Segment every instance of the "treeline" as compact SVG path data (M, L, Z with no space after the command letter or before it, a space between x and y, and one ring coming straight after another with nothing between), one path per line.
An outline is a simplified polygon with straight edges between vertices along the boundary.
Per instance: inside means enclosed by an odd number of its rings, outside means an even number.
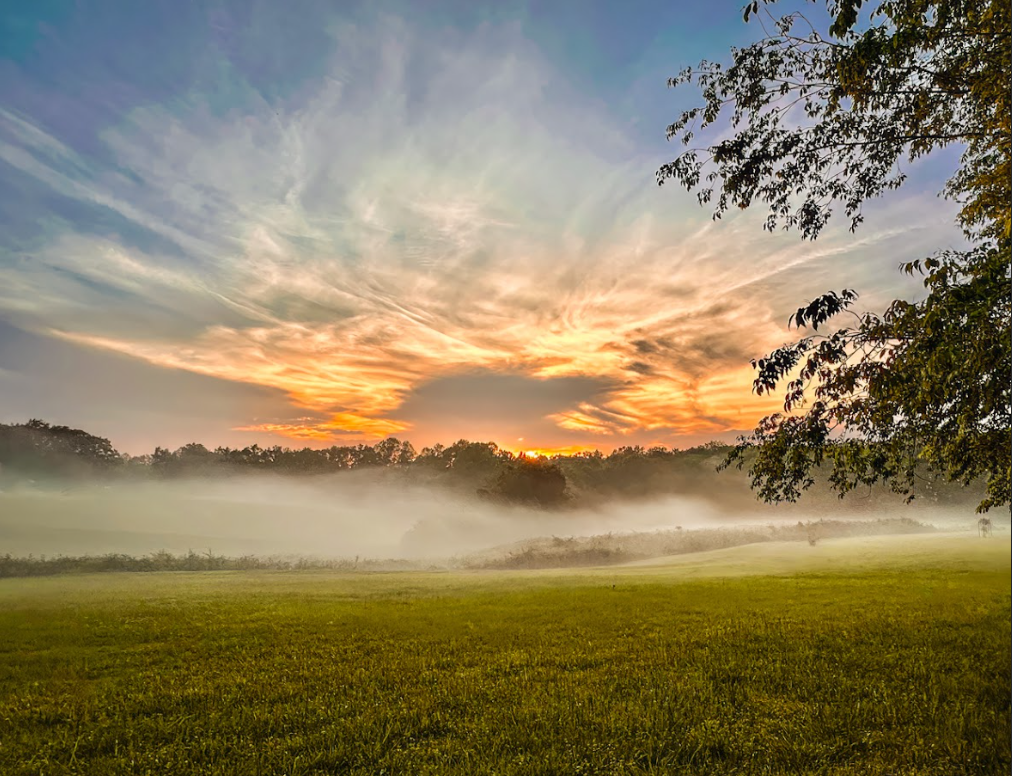
M242 448L218 447L212 450L199 443L189 443L174 451L159 446L150 454L134 456L117 452L109 440L83 431L34 419L22 424L0 425L0 476L5 479L69 480L91 478L124 479L174 479L269 474L289 476L308 476L367 470L393 472L397 477L472 491L487 499L547 507L564 505L574 497L558 460L514 455L494 444L461 440L448 447L438 444L417 452L411 443L389 438L372 445L333 446L323 449L249 446Z
M744 474L733 469L720 472L716 469L731 447L714 441L691 449L627 446L605 454L598 451L547 457L519 456L492 443L461 440L449 446L438 444L417 451L410 442L389 438L372 445L332 446L324 449L249 446L241 448L221 447L211 449L194 442L173 450L157 446L151 454L132 456L118 452L108 440L78 429L32 420L19 424L0 425L0 480L68 481L94 479L124 480L210 478L259 474L306 476L371 471L391 487L405 482L443 487L472 494L493 501L542 507L583 506L602 501L676 494L701 497L730 509L755 508L755 497ZM960 489L926 481L921 496L933 501L961 499ZM806 500L830 505L838 501L829 488L818 485ZM868 502L881 506L881 497L890 495L883 490ZM849 500L851 508L861 505L860 494Z
M870 520L836 520L800 521L795 524L772 524L703 529L610 534L585 537L541 537L522 541L505 548L495 548L463 558L458 565L467 569L529 569L608 565L675 555L710 551L766 542L806 542L814 547L820 540L864 536L920 534L936 531L933 527L905 517Z
M390 571L418 569L419 565L406 560L390 559L335 559L323 558L245 555L234 557L216 554L210 551L202 553L191 551L185 554L174 554L163 550L143 556L135 556L119 553L96 555L69 556L63 555L18 557L10 554L0 555L0 578L35 577L90 573L187 571L192 572L225 571L342 571L351 572Z
M10 554L0 555L0 578L31 577L108 572L313 571L373 572L446 568L465 569L534 569L608 565L673 555L709 551L765 542L806 542L814 546L820 540L846 537L929 533L935 530L930 526L903 517L872 520L824 520L727 528L642 532L576 537L541 537L446 560L439 565L402 559L292 557L245 555L234 557L211 552L175 554L163 550L142 556L113 553L101 555L16 557Z

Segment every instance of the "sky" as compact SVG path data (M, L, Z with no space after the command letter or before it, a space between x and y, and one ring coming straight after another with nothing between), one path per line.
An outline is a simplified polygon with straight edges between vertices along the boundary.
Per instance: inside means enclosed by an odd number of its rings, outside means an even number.
M643 2L233 2L38 0L3 4L0 13L0 423L40 418L85 429L134 454L183 444L323 446L370 443L391 435L423 445L466 438L517 450L570 451L638 444L686 447L712 439L732 440L780 402L751 394L751 359L795 338L786 321L795 308L830 289L856 288L868 310L921 293L920 283L897 272L898 264L958 242L953 205L937 196L956 161L951 157L911 166L908 185L867 207L865 224L853 235L839 217L816 242L761 230L765 213L746 211L715 222L690 192L655 183L655 170L679 152L664 130L696 97L691 88L667 89L667 78L701 59L721 60L762 32L742 20L739 0L702 3Z

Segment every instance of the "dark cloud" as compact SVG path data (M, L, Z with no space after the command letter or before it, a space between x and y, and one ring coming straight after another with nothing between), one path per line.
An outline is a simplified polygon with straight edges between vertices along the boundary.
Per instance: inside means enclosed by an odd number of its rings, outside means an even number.
M631 342L631 343L638 353L647 354L656 353L658 350L658 346L649 340L643 339L639 339Z
M519 374L505 374L488 371L480 371L439 378L421 385L410 393L395 415L399 418L411 421L429 421L444 418L485 418L508 419L520 416L539 417L566 409L582 402L592 401L617 386L614 381L602 378L571 376L541 379Z
M754 350L759 344L749 340L743 341L741 337L730 337L727 332L714 332L693 338L690 344L691 351L695 357L712 366L724 367L737 366L747 362L750 358L759 354Z
M547 416L573 409L583 403L598 401L619 384L615 381L603 378L572 376L541 379L514 373L499 373L491 371L477 371L436 379L421 385L410 393L392 418L409 422L423 434L430 429L442 435L475 438L486 436L507 442L518 437L548 434L558 438L559 431Z
M714 316L710 325L701 330L690 328L678 336L643 337L629 341L629 346L626 350L631 359L625 369L647 376L665 373L677 372L691 378L697 378L720 370L736 368L746 364L768 344L736 327L733 336L727 328L722 326L720 315L725 311L722 305L708 308L707 314ZM686 320L692 321L693 315L687 315Z

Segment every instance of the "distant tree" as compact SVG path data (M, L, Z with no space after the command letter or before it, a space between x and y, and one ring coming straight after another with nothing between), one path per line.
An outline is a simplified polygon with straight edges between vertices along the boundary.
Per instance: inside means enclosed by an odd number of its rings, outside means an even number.
M399 466L409 466L415 459L417 454L413 445L410 442L406 441L401 443L399 450L396 453L392 461L393 464Z
M151 466L153 471L159 474L166 474L171 473L172 468L175 458L174 454L169 450L160 446L156 446L151 456Z
M334 446L325 450L325 454L330 464L335 470L339 470L351 468L353 462L353 458L351 448L340 446Z
M209 474L217 463L217 457L203 445L198 443L189 443L176 450L173 457L173 468L181 474Z
M388 466L409 464L415 458L414 449L409 442L402 442L394 437L390 437L377 443L373 448L379 465Z
M558 464L543 458L530 458L522 456L507 464L500 472L491 487L480 491L481 495L510 503L534 505L545 508L559 506L568 501L567 482L565 475Z
M413 463L416 468L424 468L438 471L447 468L447 463L443 455L445 448L442 444L437 443L430 447L424 447L414 460Z
M145 454L134 456L127 454L123 454L124 463L129 469L137 471L146 471L151 466L152 458L151 454Z
M360 468L380 466L384 465L381 452L370 446L360 444L353 447L349 448L349 455L351 464L351 468Z
M864 203L905 181L900 164L953 144L962 149L962 160L943 192L961 205L958 220L972 247L962 251L946 250L904 266L905 272L923 274L926 298L913 304L897 300L883 313L855 315L852 326L826 331L827 321L853 306L856 292L829 293L798 309L790 322L816 332L753 362L757 394L785 389L784 412L768 416L728 457L726 463L748 464L752 483L764 501L792 501L815 482L814 469L826 464L832 486L841 493L882 480L908 496L923 472L966 484L983 477L988 485L978 511L1009 502L1012 467L1012 299L1010 229L1012 222L1010 94L1012 31L1008 0L826 0L833 23L825 34L815 29L799 11L774 19L759 0L745 6L745 18L769 18L774 30L752 45L733 50L729 66L706 62L683 71L670 85L694 83L702 89L702 104L686 111L667 130L688 148L658 171L658 181L674 180L697 193L700 203L714 205L714 217L759 202L767 208L766 229L797 228L805 238L816 239L839 204L854 230L862 222ZM697 131L729 115L732 133L702 148L691 145Z
M123 458L108 439L96 436L82 430L48 423L38 419L32 419L22 424L0 425L0 462L6 469L65 475L74 474L103 473L119 468L123 463Z
M472 442L462 439L442 451L441 456L452 479L470 484L485 481L497 475L505 463L511 460L513 456L507 451L500 449L494 442Z

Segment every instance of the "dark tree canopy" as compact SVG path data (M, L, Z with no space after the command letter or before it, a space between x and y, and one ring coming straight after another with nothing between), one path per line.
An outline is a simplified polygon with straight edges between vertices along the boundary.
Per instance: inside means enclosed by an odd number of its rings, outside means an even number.
M566 477L558 463L545 459L529 458L521 456L504 467L497 476L491 488L481 490L481 495L510 503L527 504L542 507L560 506L568 500Z
M103 471L117 467L123 460L108 440L68 426L52 425L39 419L32 419L22 424L0 425L0 467L35 473L59 473Z
M761 24L766 35L749 47L732 50L729 66L706 62L683 71L670 85L695 84L702 90L702 104L683 113L668 129L687 149L657 172L659 183L674 179L713 207L715 219L732 208L767 207L766 229L797 228L805 238L816 239L835 209L843 209L852 230L858 228L867 201L905 182L901 164L953 144L963 152L943 194L960 204L959 223L972 246L966 251L944 250L902 268L923 274L926 297L915 305L898 300L882 313L853 314L852 325L827 330L828 319L850 310L858 295L852 290L828 294L800 308L790 321L815 333L755 361L755 392L785 391L784 412L766 417L726 460L749 465L753 484L764 501L794 500L814 482L813 470L829 463L831 482L841 495L857 485L885 481L909 496L921 475L941 476L965 483L985 478L988 490L978 509L1009 503L1012 436L1012 296L1010 278L1010 228L1012 224L1010 90L1012 67L1012 22L1008 0L827 0L832 25L822 34L799 11L776 18L757 0L745 6L745 19ZM729 118L732 135L703 148L692 145L695 132Z

